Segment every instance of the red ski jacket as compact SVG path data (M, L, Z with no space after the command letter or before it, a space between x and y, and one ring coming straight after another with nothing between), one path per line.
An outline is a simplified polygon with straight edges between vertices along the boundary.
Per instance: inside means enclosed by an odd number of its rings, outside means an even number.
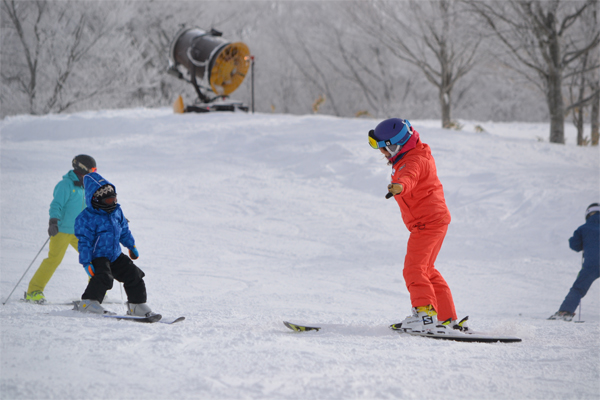
M415 148L410 150L393 163L392 183L402 184L404 190L398 195L394 196L399 205L404 223L410 232L416 229L425 229L426 225L446 225L450 223L451 217L445 201L442 185L437 175L436 165L429 146L419 140L416 144Z

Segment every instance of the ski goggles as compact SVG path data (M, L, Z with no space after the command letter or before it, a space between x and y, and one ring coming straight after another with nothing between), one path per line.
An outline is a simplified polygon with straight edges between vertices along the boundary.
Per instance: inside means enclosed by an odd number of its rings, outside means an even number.
M101 200L102 203L106 205L111 206L117 203L117 197L115 196L110 196L112 197L108 197Z
M384 148L384 147L396 144L402 146L409 140L412 135L412 130L409 131L409 125L405 124L401 131L390 139L382 141L378 141L374 136L374 130L370 130L369 133L368 138L370 146L374 149Z
M93 197L92 201L98 204L107 206L111 206L117 203L117 199L116 195L112 195L109 197L103 197L101 198L97 197Z

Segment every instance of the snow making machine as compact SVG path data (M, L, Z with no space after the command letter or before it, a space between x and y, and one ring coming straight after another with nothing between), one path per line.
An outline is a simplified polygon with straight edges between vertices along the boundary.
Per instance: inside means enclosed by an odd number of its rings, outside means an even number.
M174 113L248 110L248 106L238 101L230 100L229 95L235 91L244 80L254 60L246 44L239 42L231 43L222 37L222 33L216 30L205 31L198 28L183 28L176 35L170 44L168 73L192 84L198 97L194 104L185 107L182 96L178 97L173 106Z

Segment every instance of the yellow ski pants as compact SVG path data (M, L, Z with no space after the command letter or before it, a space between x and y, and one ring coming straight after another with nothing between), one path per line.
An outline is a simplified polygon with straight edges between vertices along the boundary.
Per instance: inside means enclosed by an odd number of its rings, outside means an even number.
M62 261L69 245L78 251L78 238L73 234L62 233L60 232L56 235L51 237L49 243L49 248L48 257L44 259L36 272L30 281L27 292L30 293L33 291L43 291L53 275L55 271Z

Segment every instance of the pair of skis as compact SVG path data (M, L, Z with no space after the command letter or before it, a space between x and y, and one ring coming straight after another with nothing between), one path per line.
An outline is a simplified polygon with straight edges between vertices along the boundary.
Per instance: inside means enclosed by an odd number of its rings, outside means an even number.
M142 323L154 323L173 324L185 320L185 317L182 316L177 318L168 320L162 319L162 315L156 314L145 316L125 315L121 315L108 311L100 315L105 318L113 318L113 319L130 321ZM73 310L77 310L78 301L73 301L71 304L74 306Z
M416 336L434 339L467 342L492 343L500 342L501 343L509 343L520 342L523 340L517 337L505 336L497 336L481 333L464 333L459 331L439 334L433 333L414 332L400 328L398 323L390 326L391 329L399 333L412 336ZM301 325L283 321L284 325L291 330L298 332L319 331L322 327L316 326Z
M124 320L143 323L155 323L172 324L186 320L183 316L177 318L167 319L163 319L161 314L157 314L147 317L128 315L121 315L108 311L100 316L107 318L111 318L119 320ZM50 302L46 301L42 302L31 302L21 299L22 302L39 305L48 306L76 306L78 300L67 302ZM103 304L123 304L120 302L103 302ZM99 315L97 314L89 314L92 315Z
M173 324L185 320L185 317L182 316L177 318L168 320L162 319L162 315L158 314L147 317L136 316L128 315L104 314L102 316L106 318L113 318L119 320L124 320L143 323L157 323L155 322L166 324Z
M54 302L46 301L44 300L43 302L29 301L24 299L20 299L20 302L38 305L45 306L73 306L75 302L76 302L80 300L76 300L61 302ZM124 304L123 302L119 301L108 301L104 300L102 304Z

